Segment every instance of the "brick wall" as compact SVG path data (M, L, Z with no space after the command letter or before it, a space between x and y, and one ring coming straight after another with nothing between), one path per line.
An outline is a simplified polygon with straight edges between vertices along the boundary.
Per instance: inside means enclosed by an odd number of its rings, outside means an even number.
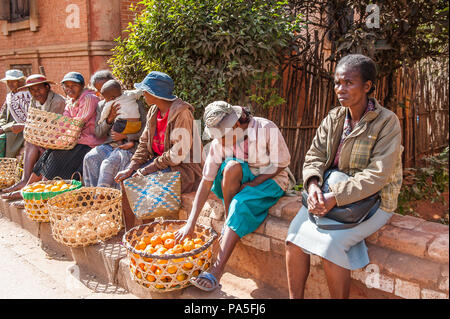
M136 4L139 0L51 0L37 0L39 26L36 32L25 30L12 31L6 36L0 33L0 77L4 76L5 71L15 64L31 64L33 73L39 73L39 66L43 66L47 77L55 82L59 83L63 76L70 71L79 71L89 82L90 75L97 70L107 68L107 61L111 55L110 49L114 46L113 40L118 37L129 22L133 20L134 16L128 9L131 4ZM66 22L71 12L65 12L69 5L76 5L79 10L79 28L68 28ZM6 86L0 82L0 103L3 103L6 93ZM62 88L58 85L53 85L55 91L62 94Z
M137 12L143 8L142 4L141 6L136 4L140 1L138 0L121 0L121 5L120 3L121 9L121 25L122 31L125 30L128 25L128 23L133 21L136 13L129 10L129 9L131 5L139 7ZM122 35L126 35L126 32L125 34Z

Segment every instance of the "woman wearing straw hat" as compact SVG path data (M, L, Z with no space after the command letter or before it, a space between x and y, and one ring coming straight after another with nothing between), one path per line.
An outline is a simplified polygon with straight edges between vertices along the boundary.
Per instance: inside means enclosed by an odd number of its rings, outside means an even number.
M233 106L223 101L216 101L207 106L204 113L205 133L213 139L204 166L202 180L195 196L194 202L186 225L175 233L176 239L180 241L192 235L195 227L196 221L206 201L211 190L223 201L227 216L220 240L220 247L217 258L209 272L203 272L196 278L191 278L191 283L202 290L211 291L217 288L226 263L239 239L255 231L267 216L269 208L275 204L292 185L288 167L290 163L290 154L284 139L276 125L267 119L251 116L249 112L240 106Z
M27 78L24 86L18 89L28 89L32 97L30 107L35 107L45 111L59 114L63 113L65 106L65 99L60 95L52 91L50 84L56 84L53 82L48 80L44 75L38 74L33 74ZM45 150L44 148L37 146L25 141L24 163L22 179L16 184L4 190L5 194L1 195L3 199L20 199L21 195L19 190L23 188L26 184L31 175L35 163ZM14 206L21 207L22 203L18 202L14 202Z
M65 109L62 115L79 120L84 123L79 138L75 147L70 150L53 150L49 149L45 151L35 164L33 171L28 183L32 183L41 180L49 180L53 179L57 176L63 179L70 179L75 172L79 172L82 177L83 160L85 155L94 147L101 144L103 140L99 139L95 136L95 122L97 106L99 99L94 92L86 88L83 76L77 72L70 72L66 74L61 82L64 90L67 96Z
M146 103L151 106L148 112L147 122L136 150L127 168L116 175L115 181L119 183L131 176L139 173L143 175L153 174L158 171L179 171L181 176L181 193L192 192L196 190L201 179L202 167L202 145L200 135L194 121L193 113L194 107L177 97L173 94L174 82L170 76L162 72L151 71L141 83L135 83L135 88L143 91ZM127 227L133 225L136 221L126 199L123 203L124 216ZM123 190L124 200L126 195Z
M7 71L4 78L0 80L6 84L9 91L4 104L0 109L0 140L2 140L5 146L4 149L4 154L1 150L1 143L0 146L0 156L12 158L17 156L24 142L23 134L24 124L26 120L28 110L31 100L31 94L26 90L21 90L20 87L24 85L25 77L22 71L13 69Z

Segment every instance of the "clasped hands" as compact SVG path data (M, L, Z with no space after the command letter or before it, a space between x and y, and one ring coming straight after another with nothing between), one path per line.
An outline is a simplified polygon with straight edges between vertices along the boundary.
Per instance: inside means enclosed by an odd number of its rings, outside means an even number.
M307 199L308 207L308 211L313 214L321 217L325 216L336 204L336 199L333 193L326 193L324 194L318 185L317 180L313 180L309 183L308 190L308 201Z

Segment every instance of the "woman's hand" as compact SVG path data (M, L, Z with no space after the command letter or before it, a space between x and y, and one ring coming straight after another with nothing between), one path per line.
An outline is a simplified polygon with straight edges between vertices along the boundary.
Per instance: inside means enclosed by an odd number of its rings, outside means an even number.
M111 137L113 141L118 142L123 140L127 138L127 135L126 134L122 134L114 131L112 129L111 132Z
M124 180L128 178L133 174L134 170L128 168L122 171L118 172L114 179L116 182L117 183L119 184Z
M182 242L185 238L189 238L192 237L193 233L194 233L195 225L192 225L188 223L186 224L174 233L176 242L178 243Z
M153 162L148 165L138 170L139 172L134 173L133 176L134 177L139 176L139 174L139 173L141 174L145 176L153 173L157 171L158 169L154 163L155 162Z
M122 145L118 146L118 148L125 150L131 149L134 145L134 141L130 141Z
M311 213L316 215L321 216L325 215L328 211L326 211L325 200L322 191L318 185L317 180L313 180L309 183L308 190L308 209Z
M109 114L106 120L107 124L111 125L114 121L118 114L118 112L120 109L120 104L115 104L118 102L114 102L111 106L111 109Z

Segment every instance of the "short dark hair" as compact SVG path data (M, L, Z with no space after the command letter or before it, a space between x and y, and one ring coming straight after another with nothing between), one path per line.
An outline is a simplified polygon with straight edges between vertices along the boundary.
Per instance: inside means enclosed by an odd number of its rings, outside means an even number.
M362 79L365 82L370 81L372 82L372 86L368 93L369 94L373 93L375 89L375 84L377 76L377 67L375 62L371 58L361 54L350 54L340 59L336 67L336 69L344 65L349 67L353 69L354 68L358 69Z
M243 111L240 118L238 120L240 124L245 124L250 122L252 116L251 113L250 109L246 107L242 107Z
M120 82L117 82L119 81L112 79L114 80L109 80L103 84L102 88L101 89L101 94L102 94L107 91L111 91L121 94L122 89L121 86Z

